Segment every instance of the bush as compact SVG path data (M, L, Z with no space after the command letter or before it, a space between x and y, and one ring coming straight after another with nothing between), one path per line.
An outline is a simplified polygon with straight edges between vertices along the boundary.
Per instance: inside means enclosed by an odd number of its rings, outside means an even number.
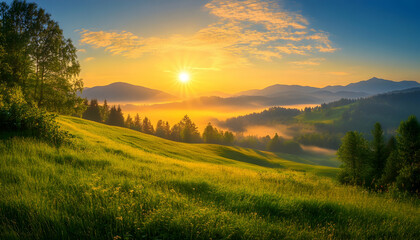
M3 134L8 134L14 136L31 136L45 140L57 146L59 146L68 140L69 135L67 132L61 131L59 126L55 120L57 115L47 113L47 112L36 107L36 106L25 101L23 93L19 87L7 87L4 85L0 85L0 129Z
M405 166L400 170L399 174L396 179L396 184L397 188L401 191L405 191L413 193L416 193L419 197L420 195L420 170L419 166L411 165L407 165L409 166Z

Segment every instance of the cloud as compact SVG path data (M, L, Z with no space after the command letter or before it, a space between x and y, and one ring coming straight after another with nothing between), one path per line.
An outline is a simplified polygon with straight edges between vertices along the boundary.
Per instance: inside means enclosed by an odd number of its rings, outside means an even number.
M86 53L86 49L78 49L77 52L84 53Z
M289 62L289 63L300 66L306 65L309 66L316 66L321 64L321 61L325 61L325 58L313 58L309 59L301 61L295 61Z
M83 60L84 62L88 62L93 60L96 58L92 57L88 57Z
M283 53L289 54L308 55L309 53L313 48L311 45L301 46L295 46L294 44L290 43L284 46L280 46L276 47L278 51L282 52Z
M205 54L212 62L212 66L207 68L218 69L227 67L248 65L257 60L264 61L271 61L281 58L285 55L310 55L318 53L331 53L337 50L332 44L327 33L313 29L308 29L309 24L308 20L299 14L287 11L274 1L254 0L213 0L204 5L205 9L212 15L217 17L217 21L189 36L173 35L165 38L149 37L142 37L126 31L93 31L84 29L80 31L81 37L80 43L89 45L95 48L102 48L113 55L118 55L130 58L138 58L148 54L155 55L168 53L172 51L193 51Z

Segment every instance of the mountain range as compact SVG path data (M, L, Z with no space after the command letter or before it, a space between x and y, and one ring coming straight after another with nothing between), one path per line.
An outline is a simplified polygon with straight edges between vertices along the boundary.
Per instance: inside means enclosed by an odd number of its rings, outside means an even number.
M420 83L413 81L402 81L398 82L374 77L368 80L349 84L344 86L339 85L320 88L307 86L293 85L284 85L278 84L267 87L263 89L254 89L237 93L231 96L209 96L199 97L178 102L161 103L178 100L177 97L159 90L152 89L121 82L114 83L106 86L99 86L91 88L86 88L80 96L90 99L107 100L111 102L122 102L133 103L140 102L157 103L151 107L164 109L203 108L201 107L214 108L257 108L284 105L309 104L318 104L336 101L343 98L352 99L362 98L382 93L420 87Z
M98 86L90 88L85 88L81 94L80 93L81 97L91 99L97 99L101 101L106 100L110 102L157 102L170 101L177 100L177 97L162 91L145 87L133 85L128 83L120 82L116 82L105 86Z
M356 98L362 95L373 95L387 92L407 89L411 88L420 87L420 83L413 81L400 81L400 82L382 79L374 77L371 79L350 84L343 86L342 85L328 86L321 88L312 87L308 86L292 85L284 85L278 84L267 87L263 89L254 89L241 92L234 95L239 96L243 95L254 96L261 96L274 97L286 93L314 94L319 95L325 94L334 95L343 95L349 98Z

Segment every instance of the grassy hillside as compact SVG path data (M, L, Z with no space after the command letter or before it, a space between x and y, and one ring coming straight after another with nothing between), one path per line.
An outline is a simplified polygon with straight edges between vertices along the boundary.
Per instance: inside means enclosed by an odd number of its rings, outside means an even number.
M71 117L59 117L63 128L75 135L74 145L56 148L33 139L14 138L0 141L0 239L152 239L277 239L286 238L301 239L328 238L341 239L386 238L413 239L420 235L419 200L395 200L388 194L373 194L357 188L338 185L333 178L337 172L336 168L302 164L286 160L282 156L271 153L218 145L177 143L122 128L108 126Z

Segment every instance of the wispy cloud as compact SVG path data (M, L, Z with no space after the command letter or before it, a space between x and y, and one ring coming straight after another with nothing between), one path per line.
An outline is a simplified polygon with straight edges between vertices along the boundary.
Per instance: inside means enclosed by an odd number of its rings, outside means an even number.
M231 66L246 65L255 60L270 61L281 58L285 55L312 55L318 53L330 53L338 50L333 47L326 32L308 29L309 23L302 15L287 11L281 7L274 1L252 0L241 1L237 0L212 0L203 6L210 14L218 17L218 21L204 28L189 36L173 35L166 38L145 37L137 36L130 32L124 31L101 31L81 30L81 43L90 45L95 48L103 48L111 54L124 56L130 58L137 58L147 54L163 54L171 51L184 50L204 53L213 63L210 69L218 69Z
M96 58L92 57L88 57L83 60L84 62L88 62L93 60Z

